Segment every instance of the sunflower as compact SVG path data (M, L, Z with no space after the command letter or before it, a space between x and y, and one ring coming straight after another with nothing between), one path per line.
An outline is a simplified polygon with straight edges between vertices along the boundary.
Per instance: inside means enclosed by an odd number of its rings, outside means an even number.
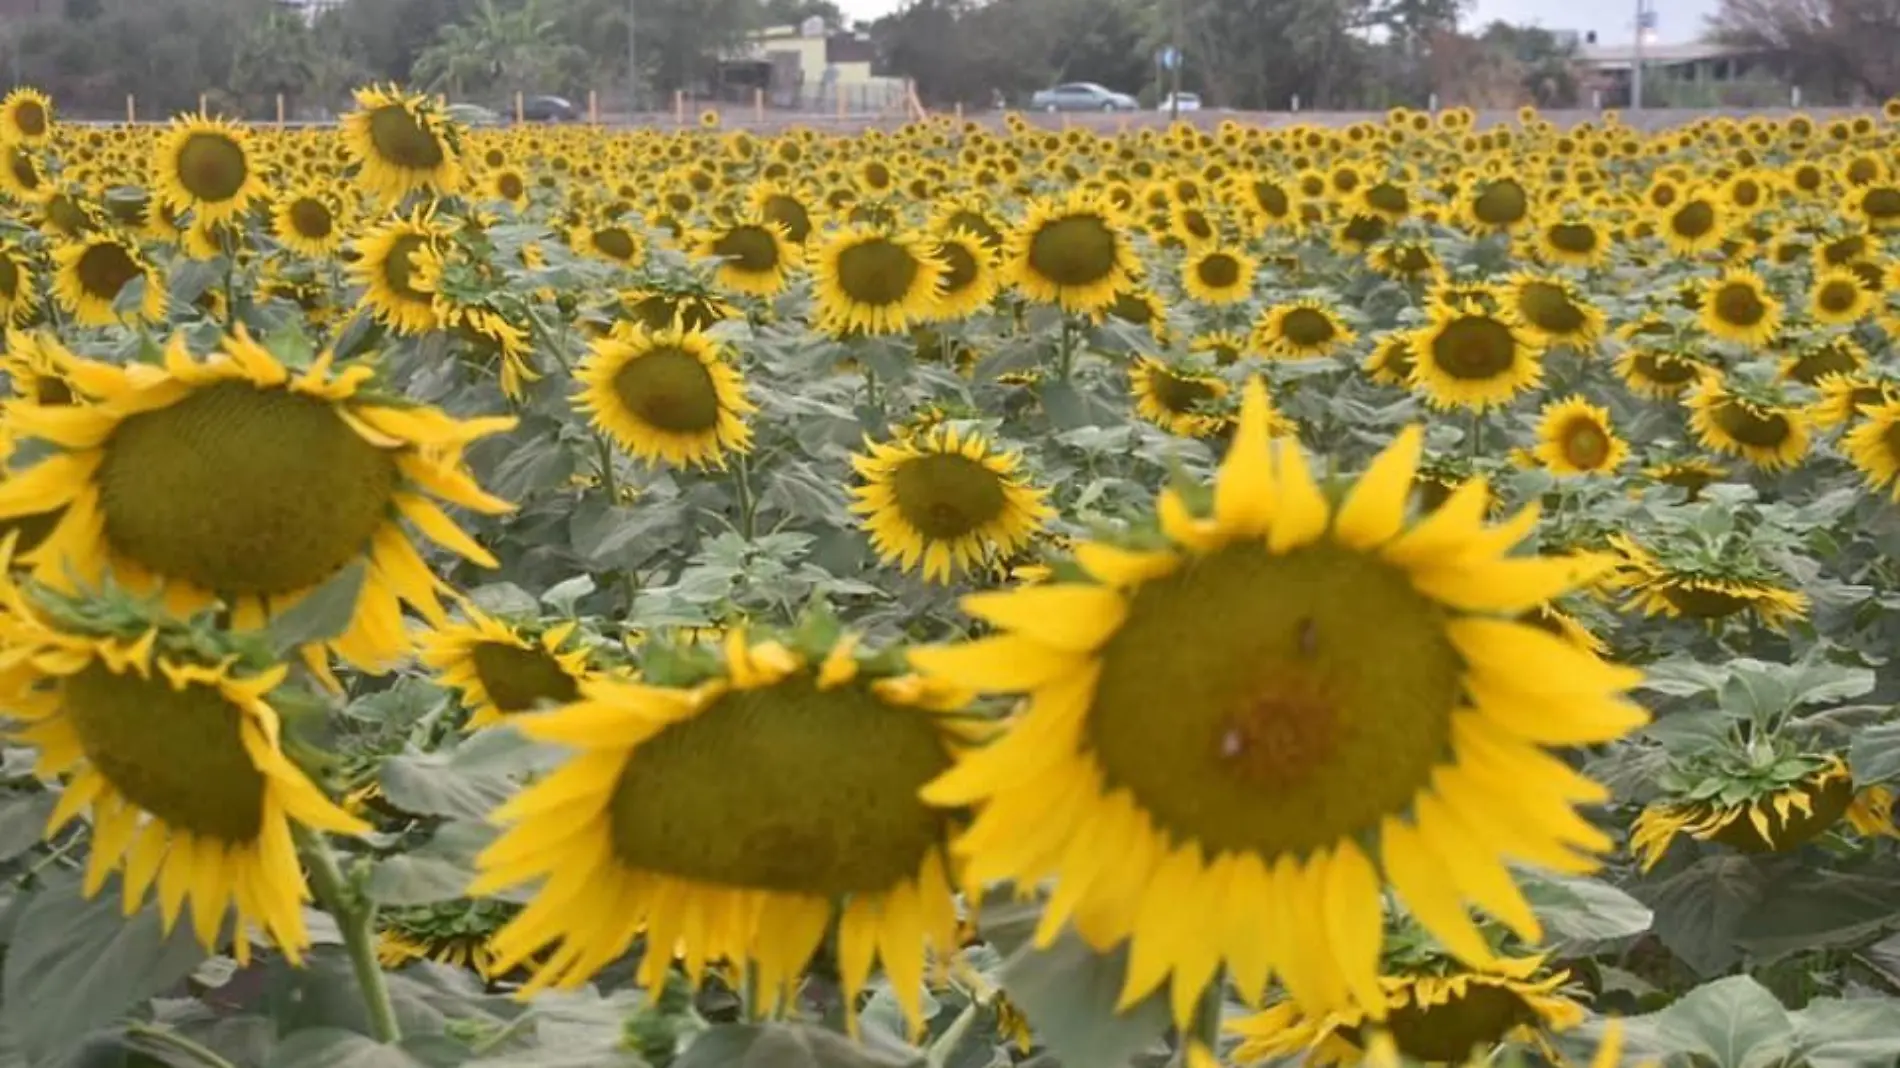
M717 228L696 235L692 242L699 256L719 260L714 275L719 285L735 292L767 297L775 296L786 288L790 276L803 262L802 246L791 242L784 224L756 216L742 216Z
M73 387L71 371L75 358L52 333L31 333L20 331L8 331L5 337L5 355L0 361L14 396L33 404L48 407L73 404L78 399Z
M1697 457L1689 457L1658 462L1645 467L1642 472L1645 477L1657 483L1685 490L1687 500L1697 500L1701 490L1710 484L1728 477L1730 471L1722 465Z
M1191 254L1183 268L1182 277L1183 287L1190 297L1205 304L1220 305L1244 302L1251 296L1257 265L1252 258L1239 251L1219 245L1213 245Z
M26 204L38 204L48 199L54 191L49 184L38 156L25 145L0 139L0 190Z
M1660 400L1678 397L1697 384L1707 371L1706 365L1683 353L1632 345L1619 355L1614 365L1617 374L1632 392L1644 398Z
M1463 407L1480 410L1509 403L1519 392L1537 385L1542 380L1542 349L1522 329L1470 302L1458 304L1433 303L1427 324L1413 334L1410 346L1414 361L1409 383L1438 408Z
M1779 360L1778 372L1783 378L1812 386L1831 376L1849 376L1857 374L1868 366L1870 357L1866 350L1849 335L1838 335L1804 344Z
M755 184L748 196L751 205L764 220L777 223L783 227L789 241L802 246L817 230L817 219L812 209L808 207L806 198L794 189L781 183L768 181Z
M349 162L356 167L355 182L364 190L390 205L417 191L449 196L461 191L467 179L458 136L439 99L422 94L406 94L394 85L386 87L367 86L354 91L357 108L341 118L340 137Z
M489 171L483 176L481 187L483 194L489 199L503 201L518 209L528 206L530 187L527 177L517 168L510 166L502 166Z
M1259 351L1279 359L1303 359L1324 357L1356 340L1356 335L1330 306L1316 298L1303 298L1266 309L1260 315L1254 328L1253 345Z
M1632 606L1646 616L1695 619L1709 624L1745 612L1752 612L1764 625L1778 630L1806 616L1809 602L1802 593L1780 586L1775 575L1752 559L1737 557L1718 559L1698 550L1653 552L1628 534L1611 534L1610 544L1620 561L1617 571L1605 582L1610 588L1627 592Z
M161 592L172 610L182 615L222 601L247 628L289 609L355 562L364 566L348 629L329 644L350 663L369 671L388 668L411 648L400 617L404 601L432 620L441 618L437 581L399 524L405 518L432 541L481 566L495 567L495 559L455 525L431 496L490 515L511 510L509 504L480 491L461 464L468 443L513 426L513 419L454 420L434 409L373 403L361 395L372 372L364 366L335 370L327 353L297 377L241 329L208 358L193 358L181 333L165 348L163 365L122 367L76 358L69 373L78 391L93 399L84 406L13 404L8 415L13 429L59 450L0 485L0 518L66 510L44 545L23 557L41 581L60 587L72 581L96 583L109 567L115 582L141 594Z
M1219 330L1196 335L1188 340L1189 352L1208 355L1217 366L1225 367L1236 363L1248 353L1249 339L1235 331Z
M1863 420L1846 434L1840 446L1873 490L1892 491L1895 501L1900 499L1900 457L1900 399L1861 408Z
M1070 313L1096 313L1114 303L1117 293L1130 287L1139 271L1138 259L1119 212L1105 199L1078 189L1059 199L1032 201L1026 219L1008 233L1003 251L1005 276L1028 300L1055 305Z
M196 222L208 224L240 217L254 201L265 195L266 187L250 148L249 133L231 123L199 116L180 116L156 142L152 171L158 196L177 213L192 212Z
M1850 325L1864 318L1872 309L1875 297L1862 283L1859 277L1851 270L1835 268L1817 274L1809 290L1808 308L1810 316L1817 322L1832 325Z
M1809 406L1808 413L1815 426L1831 429L1849 424L1875 407L1900 400L1900 382L1864 373L1823 375L1815 384L1821 398Z
M1667 207L1660 208L1656 216L1657 228L1669 248L1680 256L1691 256L1718 248L1727 236L1727 222L1724 209L1719 199L1706 191L1694 191L1683 194Z
M932 316L933 320L946 322L964 319L989 307L1001 289L1002 281L995 263L995 255L979 235L967 230L955 229L935 238L933 244L934 257L943 264L943 272Z
M1607 322L1604 313L1586 300L1574 284L1560 277L1520 274L1512 277L1504 292L1505 307L1510 318L1530 335L1546 345L1569 345L1580 348L1591 346L1601 337Z
M1699 316L1702 327L1715 337L1753 348L1767 344L1781 327L1782 306L1768 291L1762 279L1751 270L1730 268L1721 277L1708 281L1703 290Z
M1559 214L1539 223L1536 233L1536 249L1547 262L1578 267L1593 267L1605 262L1611 247L1610 237L1598 223L1590 218Z
M880 335L902 333L914 324L936 318L936 300L946 272L946 263L936 256L932 242L922 237L883 231L859 224L829 236L818 249L813 271L815 286L815 325L835 335Z
M316 259L329 259L339 251L348 228L340 200L331 193L313 186L304 186L287 192L275 199L271 207L271 230L276 239L287 248L304 256Z
M1543 957L1501 958L1481 970L1447 964L1380 977L1383 1025L1377 1033L1366 1028L1372 1014L1358 1007L1311 1015L1292 1002L1280 1002L1255 1015L1233 1022L1227 1030L1243 1038L1234 1055L1237 1063L1246 1064L1282 1057L1299 1057L1302 1066L1357 1065L1366 1062L1373 1034L1387 1035L1402 1055L1424 1063L1456 1065L1478 1063L1495 1047L1504 1043L1531 1043L1552 1063L1560 1063L1546 1036L1576 1027L1585 1017L1584 1005L1561 992L1572 981L1569 971L1546 971Z
M256 643L143 614L139 607L121 601L102 613L85 594L70 598L16 588L0 569L0 645L12 665L3 684L8 717L24 724L12 737L37 749L36 775L66 784L45 831L49 840L88 808L92 835L82 891L94 897L114 871L122 872L120 890L127 915L138 910L155 886L162 926L168 933L188 904L193 929L208 952L217 950L227 913L235 912L235 957L248 964L253 933L260 931L294 964L311 941L303 917L304 882L292 836L292 826L356 835L371 829L332 803L281 750L281 718L269 699L289 674L287 666L258 660ZM124 630L82 626L81 619L114 619Z
M911 676L874 677L847 637L824 649L758 642L736 629L726 638L723 669L678 687L603 680L585 682L578 702L513 721L524 736L574 749L571 760L497 810L492 818L511 827L479 857L474 895L544 879L530 904L492 939L503 971L544 952L523 992L579 984L626 951L643 929L647 947L637 978L652 991L665 986L676 954L696 986L713 960L746 966L766 1006L788 1004L809 960L836 921L839 975L854 1030L857 998L878 958L913 1033L921 1030L925 951L956 952L956 913L945 855L949 818L918 800L918 789L949 766L955 736L944 714L967 700L958 690Z
M1797 408L1740 395L1725 384L1719 374L1709 373L1685 401L1691 412L1690 425L1703 446L1721 455L1736 456L1768 471L1782 470L1798 464L1809 450L1810 438L1805 412Z
M418 661L437 674L441 684L459 692L462 704L472 713L468 726L476 728L498 723L508 716L534 710L546 703L565 704L578 699L581 684L589 675L589 652L577 644L563 652L579 625L571 620L547 628L516 626L496 619L471 604L463 604L466 621L443 623L418 638Z
M162 276L145 257L131 238L115 232L100 230L52 247L55 270L52 288L54 300L81 326L103 326L119 323L122 317L151 324L163 319L167 310L166 290ZM127 287L135 287L136 302L127 296Z
M31 261L25 251L10 241L0 239L0 328L26 323L37 309L38 301Z
M0 102L0 144L11 145L38 146L50 140L54 127L52 101L44 94L30 87L20 87L12 90Z
M1592 404L1580 394L1545 405L1538 429L1538 443L1534 451L1537 460L1554 473L1561 475L1581 475L1614 471L1629 455L1628 445L1614 433L1607 409Z
M382 929L377 933L376 958L385 970L396 971L412 961L427 960L451 967L472 971L484 981L491 982L501 977L490 941L497 922L480 912L464 908L445 916L446 909L414 908L378 911L377 922Z
M1724 789L1709 799L1669 799L1647 805L1631 827L1629 846L1647 872L1660 861L1677 835L1717 842L1745 853L1786 853L1819 836L1845 818L1862 834L1892 836L1891 794L1878 787L1857 793L1849 766L1837 756L1791 753L1765 763L1724 752L1716 760L1727 766L1703 770L1702 779L1721 781Z
M852 464L866 484L854 489L850 510L860 517L880 558L905 570L921 570L927 581L949 583L957 572L977 569L990 559L1014 554L1027 544L1054 514L1045 503L1046 492L1025 482L1017 454L996 450L982 435L941 424L925 432L882 444L866 440L868 453L853 455Z
M995 636L911 654L920 670L988 692L1029 694L1003 738L967 756L923 792L932 803L978 805L978 817L957 843L967 882L1055 880L1036 935L1045 946L1069 923L1097 949L1129 943L1124 1008L1172 978L1173 1013L1183 1026L1224 958L1244 1000L1256 1001L1274 971L1302 1010L1319 1014L1361 1005L1380 1018L1381 879L1362 842L1422 924L1463 962L1482 966L1494 955L1464 909L1467 899L1495 914L1522 939L1535 941L1541 928L1503 865L1506 858L1580 872L1610 843L1570 807L1608 797L1544 748L1617 739L1647 718L1615 695L1641 678L1511 619L1591 576L1593 561L1504 555L1529 532L1534 512L1486 528L1487 487L1475 479L1418 524L1404 522L1424 435L1411 427L1373 463L1336 509L1321 490L1296 440L1270 440L1267 391L1253 378L1208 508L1199 514L1173 489L1157 502L1165 549L1079 544L1075 560L1094 581L1054 583L965 598L965 611L997 628Z
M649 463L724 467L726 452L747 452L752 434L744 419L757 409L746 397L743 379L711 336L675 326L656 331L631 322L595 342L574 374L582 389L573 402L577 409L591 416L591 423L611 436L626 452Z
M1429 241L1414 239L1384 241L1369 252L1368 261L1371 267L1381 275L1404 281L1428 283L1443 275L1443 267Z
M1140 357L1130 371L1130 381L1138 415L1170 433L1188 437L1205 437L1215 435L1229 423L1226 414L1212 410L1228 393L1227 384L1214 375L1177 369L1150 357Z
M1415 364L1415 355L1412 335L1404 331L1393 331L1380 339L1362 364L1362 369L1378 384L1389 386L1403 386L1410 380Z
M525 385L542 377L533 366L531 334L528 325L512 320L491 301L465 302L451 299L438 292L434 301L439 327L458 336L469 348L469 357L485 365L492 362L498 365L500 387L503 395L512 401L520 402L525 397Z
M1530 189L1516 178L1501 176L1476 180L1466 189L1459 203L1462 216L1470 228L1484 232L1508 232L1525 223L1531 217L1534 201Z
M436 327L434 280L448 235L448 225L426 208L418 208L406 217L394 217L361 235L356 241L357 259L348 266L352 281L364 288L363 300L376 319L398 334L410 335L428 332Z
M602 219L575 228L570 237L571 247L587 257L630 267L637 266L645 253L644 243L638 233L616 221Z

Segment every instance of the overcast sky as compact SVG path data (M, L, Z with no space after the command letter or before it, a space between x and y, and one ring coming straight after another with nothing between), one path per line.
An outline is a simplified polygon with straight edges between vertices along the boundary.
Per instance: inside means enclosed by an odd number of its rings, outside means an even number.
M1625 41L1630 37L1636 0L1611 0L1607 3L1587 4L1571 0L1476 0L1475 8L1467 16L1467 22L1477 26L1495 19L1540 25L1555 30L1596 31L1604 43ZM1658 37L1667 44L1691 41L1699 37L1705 16L1714 9L1714 0L1651 0L1659 21ZM905 0L837 0L848 16L870 20L901 8Z

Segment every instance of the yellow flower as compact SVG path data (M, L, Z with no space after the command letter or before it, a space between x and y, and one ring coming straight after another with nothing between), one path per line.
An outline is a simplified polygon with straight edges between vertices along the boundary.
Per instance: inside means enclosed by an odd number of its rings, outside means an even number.
M466 622L440 624L418 637L418 659L422 665L437 673L441 684L460 693L463 706L471 711L470 728L489 726L515 714L534 710L545 703L565 704L578 698L580 685L589 675L589 654L583 646L561 651L578 626L572 620L542 629L538 634L501 622L468 603L463 605Z
M1436 407L1484 409L1509 403L1519 392L1537 385L1542 379L1542 348L1523 331L1472 302L1457 304L1433 303L1427 324L1415 333L1409 346L1414 359L1410 383Z
M852 456L853 465L866 484L855 489L851 511L861 516L879 557L909 570L920 570L928 581L949 583L958 572L976 569L988 559L1017 552L1034 537L1053 514L1044 503L1045 493L1022 480L1018 455L996 451L980 434L962 433L952 426L940 426L885 444L867 441L868 453Z
M1505 304L1511 318L1517 325L1544 344L1566 344L1582 348L1594 344L1603 332L1606 322L1603 312L1585 300L1574 284L1560 277L1520 274L1513 277L1505 290Z
M435 306L435 285L448 226L427 208L418 208L406 217L394 217L357 238L357 258L349 267L352 282L364 287L363 299L377 320L398 334L423 334L437 327L438 318Z
M271 208L272 233L281 244L302 255L318 259L330 258L340 249L348 226L340 200L327 190L306 186L287 192L276 199Z
M1718 373L1709 373L1688 399L1690 424L1703 446L1723 455L1738 456L1756 466L1771 471L1787 469L1799 463L1806 455L1811 441L1805 412L1793 407L1763 404L1737 395L1726 386Z
M1124 1008L1171 980L1174 1016L1185 1023L1223 959L1244 1000L1255 1001L1274 972L1303 1011L1320 1014L1361 1005L1373 1019L1386 1015L1378 973L1382 925L1381 880L1367 847L1417 919L1458 958L1479 966L1495 957L1466 912L1466 902L1487 908L1527 941L1541 930L1504 860L1588 871L1609 841L1571 809L1608 795L1544 749L1616 739L1647 719L1617 695L1640 678L1512 618L1590 577L1592 560L1505 556L1529 531L1534 512L1488 528L1481 519L1489 494L1481 480L1462 485L1437 511L1409 527L1405 519L1424 435L1405 430L1335 508L1294 440L1271 441L1266 391L1256 378L1247 385L1238 429L1206 508L1194 508L1174 489L1158 499L1164 549L1078 544L1075 559L1093 581L1053 583L965 598L965 609L997 633L960 645L912 652L920 670L985 691L1028 695L1002 738L967 755L923 792L935 804L976 806L977 817L956 844L969 883L1054 880L1036 937L1046 945L1068 924L1101 950L1128 943Z
M265 195L265 183L252 156L246 131L225 121L195 116L180 116L157 142L152 170L159 196L176 212L192 212L196 223L208 225L242 216L252 202Z
M1608 409L1592 404L1579 394L1545 405L1538 430L1538 444L1533 452L1537 460L1554 473L1561 475L1579 475L1614 471L1629 455L1628 445L1613 432Z
M1315 298L1303 298L1270 308L1262 312L1256 325L1253 339L1255 348L1272 357L1287 359L1302 359L1323 357L1356 340L1356 336L1332 308Z
M1729 269L1719 278L1711 280L1704 290L1700 310L1700 321L1704 329L1716 337L1750 347L1760 347L1767 344L1780 328L1782 313L1781 305L1768 291L1762 279L1752 271L1744 269Z
M1845 817L1862 833L1892 836L1891 794L1876 786L1858 796L1847 764L1831 755L1798 783L1728 805L1714 801L1666 800L1648 805L1638 816L1630 833L1630 848L1646 872L1660 862L1675 836L1685 834L1702 841L1715 841L1746 853L1785 853L1817 837Z
M1206 437L1217 433L1229 423L1229 417L1213 408L1228 394L1227 384L1214 375L1176 369L1150 357L1141 357L1130 370L1130 382L1139 416L1171 433L1188 437Z
M905 332L915 323L937 318L937 297L947 268L931 242L918 236L883 232L870 226L858 225L836 232L819 246L813 271L815 286L814 325L835 335L881 335Z
M1835 268L1817 274L1809 290L1808 310L1812 318L1821 323L1832 325L1850 325L1864 318L1873 308L1874 296L1851 269Z
M135 322L155 323L165 318L167 297L164 280L131 238L108 231L98 231L52 247L54 265L53 296L60 307L82 326L103 326L118 323L122 318ZM137 302L121 310L128 286L141 286Z
M52 102L46 95L30 87L18 87L9 92L0 102L0 144L34 146L46 143L53 135L54 127Z
M1900 400L1889 401L1860 409L1864 419L1846 434L1842 442L1842 449L1874 491L1892 491L1895 500L1900 500L1900 447Z
M784 290L792 273L803 263L803 247L790 241L785 225L759 217L743 216L725 225L694 235L693 246L699 257L719 260L714 272L718 284L735 292L767 297L774 296Z
M1008 234L1003 255L1005 276L1028 300L1057 305L1071 313L1097 313L1114 302L1118 293L1129 286L1138 272L1138 262L1119 213L1101 198L1077 189L1061 199L1032 201L1027 218Z
M356 167L355 181L362 189L390 205L417 191L449 196L462 191L467 177L457 137L439 99L422 94L406 94L393 85L386 88L371 86L355 90L357 109L341 117L340 139L351 163Z
M752 433L743 420L757 408L746 398L742 376L723 356L720 345L708 335L675 327L656 331L639 324L630 324L595 342L574 375L583 390L575 399L576 408L590 415L592 424L607 433L629 454L648 462L723 468L726 452L748 452Z
M1257 265L1252 258L1234 249L1216 245L1205 248L1189 257L1182 271L1183 287L1190 297L1204 304L1217 305L1240 303L1250 298Z
M994 254L978 234L958 227L936 238L933 243L933 251L944 267L939 291L930 317L936 321L945 322L959 320L988 309L1003 285Z

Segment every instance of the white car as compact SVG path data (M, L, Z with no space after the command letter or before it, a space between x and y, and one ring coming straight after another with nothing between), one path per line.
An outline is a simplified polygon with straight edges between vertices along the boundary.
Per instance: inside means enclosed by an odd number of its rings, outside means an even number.
M1198 111L1202 109L1202 100L1198 94L1189 92L1182 92L1177 94L1168 94L1163 97L1157 108L1159 112L1188 111ZM1174 106L1178 103L1178 109Z

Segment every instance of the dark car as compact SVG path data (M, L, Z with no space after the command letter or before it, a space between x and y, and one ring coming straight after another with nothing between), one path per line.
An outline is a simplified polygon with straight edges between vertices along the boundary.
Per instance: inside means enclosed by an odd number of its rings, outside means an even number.
M570 122L576 120L579 114L574 104L564 98L550 95L540 95L526 98L522 105L522 118L529 122Z

